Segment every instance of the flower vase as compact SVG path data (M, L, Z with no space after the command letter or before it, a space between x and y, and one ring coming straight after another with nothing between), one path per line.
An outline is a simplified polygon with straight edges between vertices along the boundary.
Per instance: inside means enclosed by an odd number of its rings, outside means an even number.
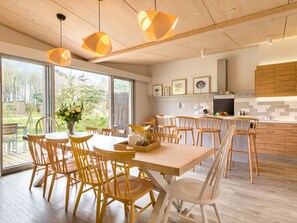
M67 129L69 134L71 135L75 135L74 134L75 121L66 121L67 125Z

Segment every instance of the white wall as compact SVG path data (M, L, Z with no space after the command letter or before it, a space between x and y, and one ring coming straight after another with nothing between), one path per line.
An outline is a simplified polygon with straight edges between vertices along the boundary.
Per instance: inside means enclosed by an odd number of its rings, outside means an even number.
M229 91L237 92L238 91L249 91L254 89L254 72L255 68L258 64L258 48L256 47L249 48L212 55L201 58L199 57L167 63L155 65L151 67L152 79L152 85L157 84L163 84L163 86L171 86L171 81L175 79L186 78L187 80L187 91L189 95L193 93L193 77L211 76L211 92L217 92L217 59L227 58L228 62ZM149 95L152 95L152 90L150 86Z
M147 94L148 90L148 85L150 84L143 82L139 81L135 81L135 124L137 125L141 125L141 121L142 122L148 119L149 115L149 106Z
M288 62L293 61L297 61L297 38L290 38L292 39L288 39L280 41L274 41L272 45L264 44L260 45L259 48L259 65L271 64L276 63Z
M228 79L229 91L235 92L246 91L254 91L254 73L256 66L260 65L285 62L293 61L297 61L297 38L285 39L287 40L274 41L272 45L262 44L258 46L217 54L206 56L203 58L199 57L167 63L154 65L151 67L152 79L148 94L152 96L152 85L157 84L161 84L164 86L171 86L171 81L177 79L186 78L187 82L188 94L193 94L193 77L211 76L211 92L216 92L217 88L216 81L217 83L217 59L227 58L228 62Z

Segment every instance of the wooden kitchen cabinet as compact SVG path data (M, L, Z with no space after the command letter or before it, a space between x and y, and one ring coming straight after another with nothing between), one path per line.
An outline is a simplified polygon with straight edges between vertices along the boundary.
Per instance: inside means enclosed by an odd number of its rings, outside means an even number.
M275 80L274 89L274 95L277 96L289 96L296 95L296 65L294 64L287 64L289 65L285 65L278 67L275 68L275 73L274 82Z
M260 122L258 126L256 138L257 153L261 154L265 154L278 156L297 157L297 124L287 124L279 123L281 124L273 123L262 123Z
M256 97L261 97L274 96L274 82L275 82L274 78L275 74L274 73L274 69L268 68L269 69L256 70L255 73L255 91Z
M258 66L255 72L255 93L256 97L261 97L282 96L290 96L297 95L297 73L296 69L297 65L297 62L290 62L288 63L272 64L268 65Z
M281 156L285 156L286 154L286 140L285 142L286 131L284 127L285 126L281 124L259 123L258 129L257 130L256 139L257 153L261 154L265 154Z
M286 156L293 157L297 157L297 124L295 125L288 125L286 129Z

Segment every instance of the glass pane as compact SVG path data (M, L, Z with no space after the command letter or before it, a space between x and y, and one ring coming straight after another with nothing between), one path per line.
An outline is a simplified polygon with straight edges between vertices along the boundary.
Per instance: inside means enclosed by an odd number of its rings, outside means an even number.
M132 123L132 90L133 82L128 80L116 79L114 79L114 123L114 128L117 129L124 129L128 133L129 129L127 124Z
M109 98L110 92L109 88L110 84L110 77L108 76L98 74L79 70L60 67L55 67L55 112L60 108L62 103L64 104L67 103L71 104L74 102L83 102L84 107L81 121L75 125L75 131L86 131L86 126L93 127L102 127L106 128L109 124L109 110L110 102ZM58 120L60 125L61 131L66 131L66 123L61 120Z
M2 96L3 128L2 127L3 134L2 138L3 160L3 169L10 167L30 163L32 162L31 157L26 144L22 137L26 132L35 133L35 124L38 119L43 116L44 86L45 70L44 66L3 58L2 61Z

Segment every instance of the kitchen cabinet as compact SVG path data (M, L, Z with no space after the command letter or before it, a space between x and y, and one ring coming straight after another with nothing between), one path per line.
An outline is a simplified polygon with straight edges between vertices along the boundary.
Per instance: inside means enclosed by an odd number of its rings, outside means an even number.
M278 156L297 157L297 124L289 124L279 123L281 124L273 123L262 123L260 122L258 126L256 138L257 153L261 154L265 154Z
M286 129L286 156L291 157L297 157L297 124L295 125L288 125Z
M275 83L274 76L274 69L263 69L261 70L256 70L255 75L255 89L256 97L261 97L274 96L274 81Z
M257 131L256 139L257 153L281 156L285 156L286 154L286 147L285 136L286 134L285 125L281 124L261 123L259 123Z
M275 90L274 95L277 96L289 96L296 95L296 65L294 64L289 64L281 66L275 68L275 75L274 79L275 83L274 86Z
M256 97L260 97L283 96L288 96L297 95L297 83L296 85L297 77L296 79L297 74L296 70L297 62L288 62L290 63L285 63L257 66L255 73L255 93Z

